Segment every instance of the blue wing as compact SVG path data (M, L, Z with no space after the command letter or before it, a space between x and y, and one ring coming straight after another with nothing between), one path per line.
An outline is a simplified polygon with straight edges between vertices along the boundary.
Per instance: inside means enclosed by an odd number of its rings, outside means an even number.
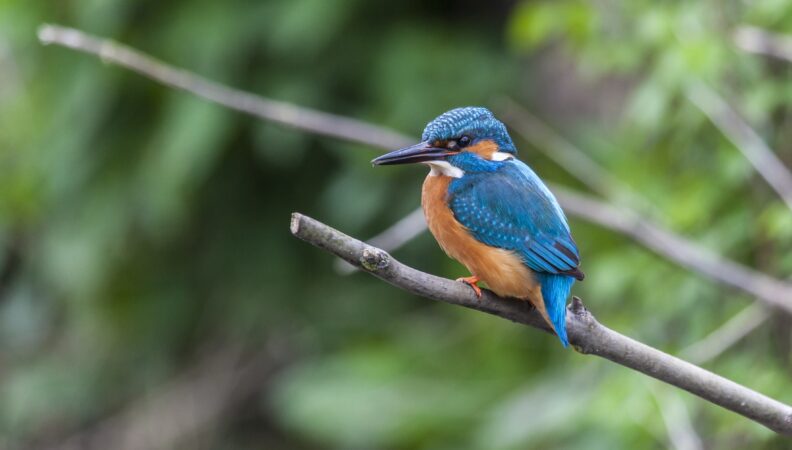
M476 239L488 245L515 251L521 256L525 264L535 272L570 276L582 280L584 275L579 268L580 259L578 249L572 237L564 215L558 203L544 184L530 168L518 160L510 160L493 172L469 173L451 183L449 194L449 205L456 219L463 225L468 228Z

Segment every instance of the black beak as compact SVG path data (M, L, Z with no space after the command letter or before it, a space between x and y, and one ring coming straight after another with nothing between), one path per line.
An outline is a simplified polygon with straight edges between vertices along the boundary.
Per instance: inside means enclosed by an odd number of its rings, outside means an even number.
M389 165L413 163L441 160L454 153L445 148L434 147L428 142L421 142L421 143L405 148L390 152L372 160L372 164L377 165Z

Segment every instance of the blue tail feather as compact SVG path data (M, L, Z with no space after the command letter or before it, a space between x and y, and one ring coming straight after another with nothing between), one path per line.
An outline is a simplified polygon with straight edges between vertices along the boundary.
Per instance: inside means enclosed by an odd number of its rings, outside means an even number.
M538 273L538 277L540 284L546 310L558 337L561 341L564 347L568 347L568 341L565 322L566 312L566 300L570 294L571 288L574 282L574 278L569 276L544 273Z

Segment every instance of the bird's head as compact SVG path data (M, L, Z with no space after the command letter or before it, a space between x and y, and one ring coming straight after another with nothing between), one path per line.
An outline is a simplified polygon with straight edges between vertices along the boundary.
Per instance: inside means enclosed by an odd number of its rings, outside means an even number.
M412 163L423 163L429 165L434 173L458 178L469 172L482 172L495 170L506 161L512 159L516 153L516 149L503 123L496 119L488 109L481 107L464 107L454 109L444 113L430 122L424 130L421 142L413 146L393 151L374 159L372 163L376 165L386 165Z

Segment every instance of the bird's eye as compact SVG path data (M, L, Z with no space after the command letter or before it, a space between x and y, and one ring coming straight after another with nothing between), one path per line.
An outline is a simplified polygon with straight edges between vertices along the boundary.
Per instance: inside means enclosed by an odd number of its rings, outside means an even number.
M469 145L471 141L470 137L466 135L462 135L457 141L459 147L465 147Z

